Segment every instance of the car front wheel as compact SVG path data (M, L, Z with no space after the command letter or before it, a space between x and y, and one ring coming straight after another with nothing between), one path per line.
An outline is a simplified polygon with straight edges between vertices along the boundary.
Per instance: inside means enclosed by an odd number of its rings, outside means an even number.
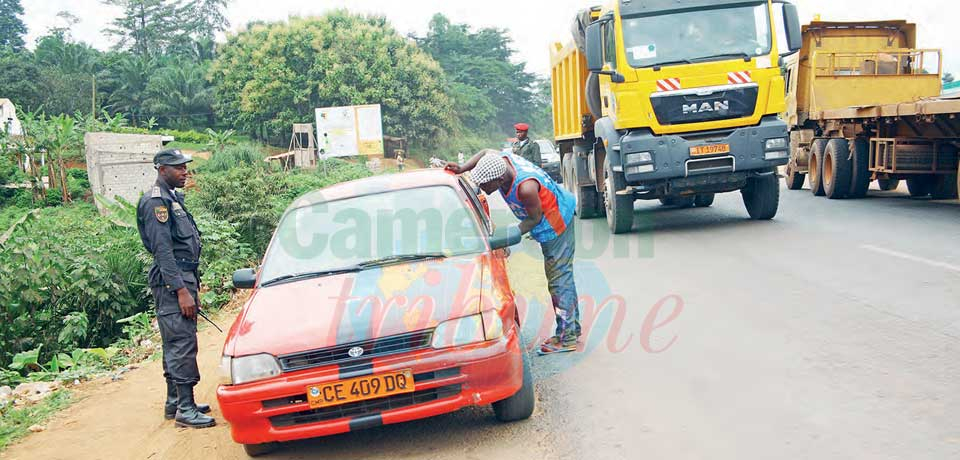
M535 396L534 385L528 359L527 353L521 349L523 374L521 388L512 396L500 401L494 402L492 405L496 418L502 422L510 422L522 420L529 418L533 413L535 405Z

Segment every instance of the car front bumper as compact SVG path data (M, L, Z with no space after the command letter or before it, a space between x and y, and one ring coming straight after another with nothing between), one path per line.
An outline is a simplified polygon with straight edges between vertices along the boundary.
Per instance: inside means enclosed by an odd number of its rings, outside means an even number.
M339 365L334 365L283 374L273 379L239 385L222 385L218 387L217 397L223 417L230 423L233 440L242 444L255 444L319 437L429 417L458 410L466 406L490 404L514 395L522 385L522 348L516 328L511 328L505 336L498 340L448 349L436 350L430 349ZM411 393L314 410L307 403L306 390L308 386L367 375L386 373L409 369L414 373L415 391Z

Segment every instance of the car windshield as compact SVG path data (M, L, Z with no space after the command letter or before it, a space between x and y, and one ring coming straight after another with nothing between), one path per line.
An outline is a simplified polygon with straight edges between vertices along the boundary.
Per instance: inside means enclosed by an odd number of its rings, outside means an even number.
M743 6L702 10L643 17L627 18L623 19L623 35L628 62L631 67L638 68L667 64L700 62L713 60L761 56L769 53L771 49L771 38L768 11L765 3L752 6Z
M355 271L391 263L468 254L481 252L486 248L474 213L453 189L446 185L393 191L315 204L295 209L287 213L281 221L263 263L261 278L263 283L284 279L297 279L305 275L322 275L328 272Z

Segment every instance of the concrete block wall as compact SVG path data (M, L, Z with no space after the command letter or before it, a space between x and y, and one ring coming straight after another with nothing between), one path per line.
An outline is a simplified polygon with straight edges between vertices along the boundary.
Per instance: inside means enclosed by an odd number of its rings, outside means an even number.
M87 168L92 192L112 201L116 195L131 203L136 204L141 194L150 188L156 179L156 172L152 163L154 155L163 149L162 135L150 135L100 133L87 133L84 137ZM98 207L103 214L104 210L98 202Z

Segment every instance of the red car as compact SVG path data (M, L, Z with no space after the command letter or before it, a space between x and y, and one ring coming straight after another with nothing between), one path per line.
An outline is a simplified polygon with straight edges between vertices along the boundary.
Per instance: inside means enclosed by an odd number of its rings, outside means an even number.
M274 450L280 442L336 434L433 416L473 405L492 404L497 418L506 422L528 418L534 407L533 385L520 337L520 319L505 270L505 248L521 241L516 229L491 230L488 207L472 185L462 178L440 170L426 170L399 175L379 176L337 185L299 198L282 216L259 270L238 270L234 275L234 286L254 290L229 332L223 350L223 381L216 394L224 418L230 423L233 438L253 457Z

